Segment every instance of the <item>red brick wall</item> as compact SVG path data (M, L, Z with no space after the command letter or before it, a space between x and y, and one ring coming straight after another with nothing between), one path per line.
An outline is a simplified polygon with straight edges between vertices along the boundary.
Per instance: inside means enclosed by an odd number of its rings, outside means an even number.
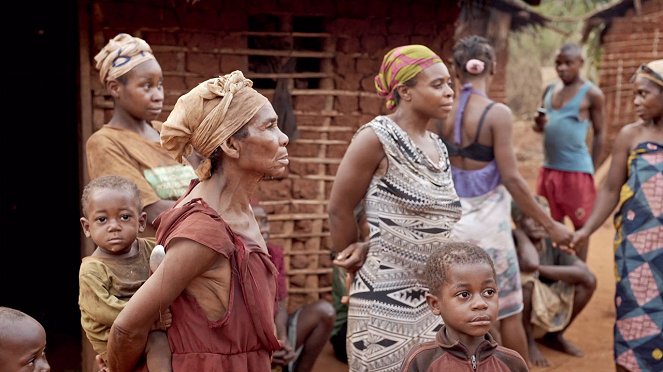
M604 152L607 155L611 149L611 144L622 126L637 120L633 106L633 87L631 79L639 65L650 61L663 58L663 0L642 1L641 15L637 16L632 8L622 17L613 18L603 39L603 53L599 70L599 85L605 95L606 101L605 112L607 133Z
M323 32L329 34L323 50L330 55L322 58L322 69L330 76L321 80L319 88L330 94L320 94L310 89L295 89L293 100L301 136L288 146L291 158L290 173L286 179L262 182L258 196L270 215L272 235L285 248L287 269L289 274L290 308L320 297L329 299L331 261L329 257L330 244L326 210L326 203L337 166L355 130L361 125L384 111L384 101L376 95L373 80L385 53L392 48L403 44L418 43L427 45L449 60L453 39L454 24L459 12L455 0L440 1L426 0L412 2L397 0L284 1L264 0L253 1L250 8L241 2L202 0L194 2L162 0L128 1L92 0L86 5L90 24L81 28L89 37L90 82L93 108L91 118L83 124L90 133L106 123L112 112L112 101L98 81L98 71L94 68L93 57L116 33L123 32L144 38L151 46L164 72L166 94L164 111L159 119L165 120L178 97L203 80L237 69L249 73L249 56L241 50L247 50L250 15L263 14L322 17L324 26ZM266 96L271 97L272 91L265 91Z

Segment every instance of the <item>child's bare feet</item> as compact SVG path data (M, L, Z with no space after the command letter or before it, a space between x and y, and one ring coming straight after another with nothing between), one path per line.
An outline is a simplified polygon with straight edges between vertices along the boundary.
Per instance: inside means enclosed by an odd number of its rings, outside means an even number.
M547 333L541 340L540 338L541 343L551 348L568 354L573 356L580 357L584 356L584 354L579 348L568 341L564 338L561 332L557 332L555 333Z
M529 360L531 365L539 367L548 367L550 364L538 348L535 342L529 342L528 345Z

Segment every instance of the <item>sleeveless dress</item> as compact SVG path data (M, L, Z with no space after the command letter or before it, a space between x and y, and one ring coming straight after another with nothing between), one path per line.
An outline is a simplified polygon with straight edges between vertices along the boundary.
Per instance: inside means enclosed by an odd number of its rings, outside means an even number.
M516 249L512 236L511 219L511 195L501 182L501 178L492 147L481 145L485 150L480 151L485 154L483 159L471 156L464 157L488 162L484 167L474 170L467 170L451 166L453 179L462 207L462 218L454 227L451 235L453 239L470 242L479 246L489 254L494 263L499 291L499 306L498 319L504 319L521 312L524 306L523 301L521 280ZM451 146L460 147L464 121L464 112L471 96L475 94L486 97L485 93L474 89L471 84L464 84L459 99L459 105L454 121L454 138ZM480 131L487 113L493 106L492 101L484 110L480 119L474 141L467 149L474 147L476 153ZM452 155L464 156L461 152L450 151ZM486 157L489 148L492 156Z
M411 141L406 132L386 116L379 116L357 130L373 129L382 144L388 163L387 173L383 177L373 176L365 197L365 208L370 231L367 259L357 274L350 289L347 347L350 371L398 371L406 355L412 347L422 342L434 340L442 322L441 317L434 315L428 307L425 297L427 289L420 275L428 257L446 241L454 224L460 219L460 203L453 185L446 147L435 134L429 134L436 140L440 161L434 165Z
M614 355L616 363L632 371L663 371L663 190L663 144L652 142L642 142L632 151L628 160L628 177L620 192L620 206L615 216L615 261L616 289L615 293L616 321L614 328Z
M276 294L276 270L267 253L262 251L258 244L234 233L218 214L201 199L194 199L183 205L167 210L160 215L154 223L158 225L157 242L167 248L172 239L184 238L199 242L229 259L232 268L230 296L228 310L220 320L209 320L190 288L202 285L192 282L171 305L172 324L167 333L172 354L173 372L184 371L271 371L271 354L281 348L275 334L274 313ZM220 283L212 282L207 278L200 277L193 280L206 281L203 286L221 289ZM193 180L188 191L199 181Z

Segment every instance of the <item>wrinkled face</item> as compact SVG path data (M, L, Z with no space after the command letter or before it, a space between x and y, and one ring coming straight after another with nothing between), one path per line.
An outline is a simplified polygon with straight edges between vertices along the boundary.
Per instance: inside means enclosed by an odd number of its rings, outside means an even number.
M453 104L454 91L451 86L452 82L451 77L447 68L443 63L436 63L421 71L416 77L416 86L407 88L407 92L411 95L411 102L414 109L432 118L443 119L447 117L452 108Z
M144 230L146 222L146 213L138 211L139 201L130 193L124 190L106 189L96 189L89 197L86 212L86 217L81 218L81 224L86 237L91 238L97 245L108 253L119 255L129 251L138 234Z
M574 53L567 53L560 53L556 56L555 63L556 72L560 78L565 84L569 84L576 80L579 74L583 64L583 60L582 57Z
M140 64L135 67L125 75L126 81L126 85L121 82L109 83L111 87L110 89L114 94L116 108L121 108L127 112L136 119L150 121L156 119L162 111L164 98L163 81L162 69L156 60L149 60Z
M634 105L636 114L642 119L646 121L663 117L663 88L662 88L651 81L642 77L636 77L635 84L635 90Z
M257 206L253 207L253 212L260 229L260 231L266 243L269 241L269 237L270 229L266 211L262 207Z
M287 169L289 163L288 154L286 147L289 139L279 128L277 124L277 115L270 103L266 103L247 124L248 130L248 136L239 141L239 156L238 160L239 166L247 171L256 173L264 177L278 177L284 175Z
M438 290L436 294L428 294L427 299L434 314L441 315L448 329L449 333L461 338L466 337L481 337L487 333L497 318L498 310L498 296L495 276L490 266L486 263L474 263L470 264L455 265L448 268L447 273L447 279Z
M50 371L50 366L47 360L45 352L46 344L46 334L42 326L32 318L22 318L17 320L13 327L12 334L7 334L3 335L4 341L3 346L0 350L0 370L4 372L35 372Z

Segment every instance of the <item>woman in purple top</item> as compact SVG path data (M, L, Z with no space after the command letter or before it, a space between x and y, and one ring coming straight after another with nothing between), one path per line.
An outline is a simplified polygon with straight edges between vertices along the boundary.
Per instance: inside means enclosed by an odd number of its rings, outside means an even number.
M523 211L545 227L553 241L562 244L569 243L573 235L566 227L550 218L534 199L525 181L518 171L512 144L512 118L510 109L505 105L493 102L486 94L495 70L495 52L486 39L478 36L472 36L461 39L455 46L453 52L456 74L462 85L462 89L452 111L453 126L438 121L435 129L448 147L454 184L462 206L462 219L454 226L452 237L477 244L488 252L495 264L500 298L499 313L501 341L504 346L516 350L527 360L527 343L521 320L523 304L517 257L511 233L510 208L511 196Z

